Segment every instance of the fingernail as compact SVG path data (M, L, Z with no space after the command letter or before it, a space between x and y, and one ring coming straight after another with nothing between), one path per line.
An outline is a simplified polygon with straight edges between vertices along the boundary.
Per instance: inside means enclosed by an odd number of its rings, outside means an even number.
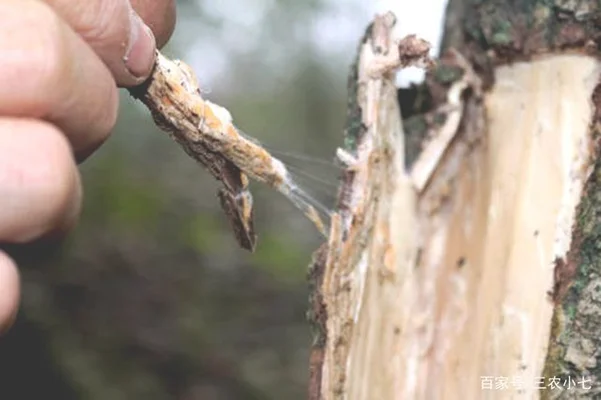
M155 39L153 34L149 27L145 24L137 14L133 10L130 14L130 21L131 25L130 34L129 46L124 57L124 61L127 68L132 75L138 78L143 78L147 77L151 70L154 63L155 51Z

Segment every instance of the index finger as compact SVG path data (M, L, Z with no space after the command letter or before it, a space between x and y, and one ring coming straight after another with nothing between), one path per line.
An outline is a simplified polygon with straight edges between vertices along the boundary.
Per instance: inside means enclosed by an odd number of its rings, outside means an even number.
M0 14L2 18L0 25L0 116L27 117L49 121L61 129L68 138L79 159L84 158L103 142L115 123L118 104L118 95L114 80L109 71L89 46L64 23L49 6L37 0L0 0Z

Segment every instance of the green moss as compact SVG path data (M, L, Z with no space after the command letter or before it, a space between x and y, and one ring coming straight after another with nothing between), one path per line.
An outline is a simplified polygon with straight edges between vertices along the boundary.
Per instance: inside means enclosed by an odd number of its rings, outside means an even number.
M505 46L511 44L513 40L512 34L512 25L509 21L503 20L497 20L493 25L492 33L490 36L492 46Z
M575 304L568 304L565 308L564 310L568 319L569 320L573 320L574 316L575 317L577 309Z
M464 73L463 69L457 66L451 66L443 64L440 64L433 72L434 79L439 83L444 85L453 83L461 79Z
M599 36L598 14L601 9L601 1L518 0L514 1L498 0L471 0L464 5L465 13L463 17L462 31L465 42L461 44L456 41L452 45L457 48L470 49L466 54L474 57L475 65L484 58L477 59L486 54L494 56L480 66L487 68L488 62L500 64L530 59L533 55L569 49L591 51L587 44L591 39ZM444 47L448 48L449 42Z
M358 97L359 89L359 62L358 57L360 56L362 47L371 36L373 24L369 24L359 43L356 54L356 58L351 66L347 81L347 116L345 124L344 141L344 145L347 150L354 152L357 146L357 139L361 137L364 132L364 127L362 121L362 111L360 106Z

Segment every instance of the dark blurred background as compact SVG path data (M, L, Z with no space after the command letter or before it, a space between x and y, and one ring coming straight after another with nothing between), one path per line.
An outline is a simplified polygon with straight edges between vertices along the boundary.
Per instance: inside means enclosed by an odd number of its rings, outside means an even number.
M22 264L23 290L22 308L16 326L0 340L0 399L301 399L306 397L308 353L312 338L305 317L308 300L306 274L311 254L322 241L314 227L280 195L258 184L254 185L255 225L260 238L254 255L238 248L216 198L217 183L170 139L155 128L146 110L123 92L120 120L112 138L81 168L86 196L80 224L61 245L47 244L13 250ZM336 182L333 151L341 143L346 99L346 76L357 42L369 17L358 1L229 0L217 2L180 0L176 33L164 53L185 60L196 70L207 98L229 108L237 124L295 167L302 185L327 206L333 200ZM305 173L317 179L303 179Z

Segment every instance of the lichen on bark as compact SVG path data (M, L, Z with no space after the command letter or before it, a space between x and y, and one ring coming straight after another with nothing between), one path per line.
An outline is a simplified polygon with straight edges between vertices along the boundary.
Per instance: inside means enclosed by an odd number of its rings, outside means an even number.
M594 119L591 124L591 135L594 140L594 168L586 185L585 192L577 211L576 223L572 233L572 246L569 253L567 263L556 269L555 295L557 304L554 311L552 330L544 373L546 377L559 377L564 381L570 379L582 381L591 388L585 390L582 386L573 391L566 391L558 398L580 398L601 392L601 354L598 350L601 346L601 281L601 159L599 155L601 119L601 86L597 86L591 102L596 109Z

